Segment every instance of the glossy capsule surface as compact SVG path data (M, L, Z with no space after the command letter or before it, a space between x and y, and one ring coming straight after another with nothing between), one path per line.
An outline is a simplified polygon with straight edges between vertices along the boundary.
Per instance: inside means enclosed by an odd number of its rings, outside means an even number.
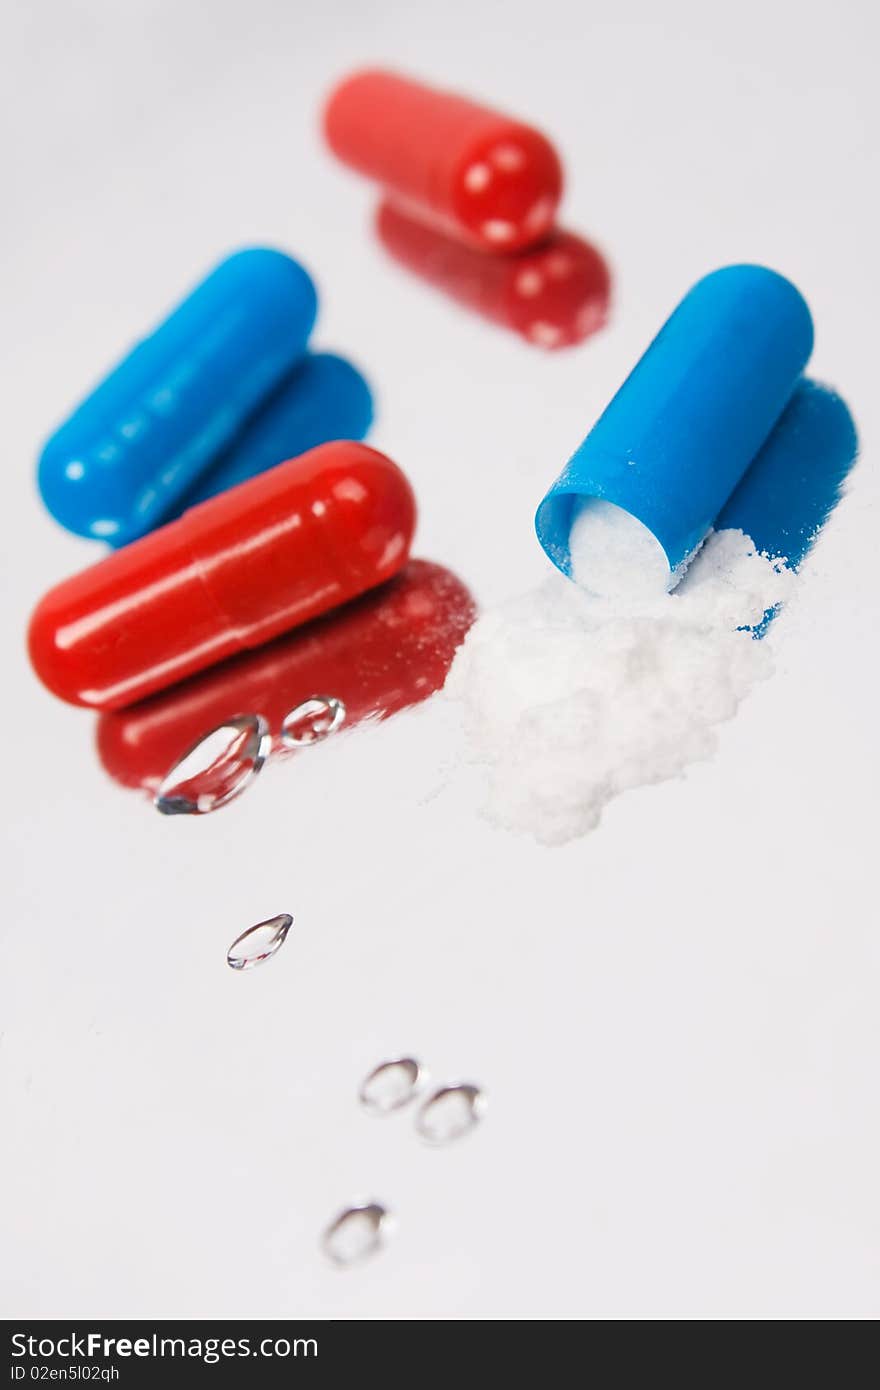
M795 286L777 272L758 266L742 265L720 269L700 280L682 300L540 504L536 517L537 536L551 560L566 574L570 571L569 534L576 505L584 499L601 499L625 510L645 525L662 545L673 577L700 544L785 409L812 350L813 330L809 309Z
M454 574L437 564L411 559L404 570L388 583L325 616L254 651L240 655L130 709L103 714L98 721L97 744L102 765L118 783L154 794L172 765L210 729L223 725L245 710L262 714L276 746L288 712L321 691L343 702L347 730L367 719L383 719L428 697L442 686L454 655L476 615L471 593Z
M324 445L196 506L177 520L122 549L51 590L36 608L29 627L29 653L38 676L53 693L72 703L104 709L123 707L244 649L261 644L341 604L393 576L407 561L415 519L415 502L405 475L388 458L360 443L340 442Z
M364 377L350 362L331 353L308 353L248 419L241 431L174 508L174 515L310 449L335 440L361 440L369 430L373 414L372 395Z
M569 232L556 229L537 247L506 256L488 256L437 231L387 201L380 206L376 224L378 237L387 251L400 264L449 297L488 320L514 332L535 346L552 349L575 345L597 331L606 320L610 295L610 273L602 256L591 244Z
M514 251L537 242L551 229L562 190L563 175L559 158L547 138L534 128L467 99L384 70L364 70L347 77L332 93L324 113L327 141L340 160L376 181L412 212L473 245L494 252Z
M303 356L317 311L316 291L306 271L287 255L273 249L257 248L237 252L224 260L142 341L123 358L48 440L39 459L38 483L45 506L64 527L76 533L122 545L159 525L234 437L254 409Z

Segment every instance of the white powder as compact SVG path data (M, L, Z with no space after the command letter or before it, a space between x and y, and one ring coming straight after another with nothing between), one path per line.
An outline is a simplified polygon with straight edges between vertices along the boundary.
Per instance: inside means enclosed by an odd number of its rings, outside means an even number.
M535 591L481 616L457 652L443 695L461 705L471 757L488 768L487 815L502 826L531 833L542 842L557 845L595 828L605 805L623 791L677 776L691 762L709 757L716 747L716 726L731 717L752 685L769 674L772 666L768 644L737 628L759 624L767 611L786 599L795 576L781 564L757 554L751 541L738 530L710 535L677 590L601 601L556 573Z
M600 597L645 597L663 593L673 586L673 578L665 552L651 531L640 521L622 508L603 499L585 498L578 505L570 528L569 545L572 578L579 586Z

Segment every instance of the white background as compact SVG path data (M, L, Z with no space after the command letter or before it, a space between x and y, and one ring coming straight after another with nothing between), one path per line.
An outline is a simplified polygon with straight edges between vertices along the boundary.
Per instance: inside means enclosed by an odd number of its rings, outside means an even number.
M2 408L6 860L0 990L2 1312L8 1316L661 1317L875 1316L880 1309L880 1156L878 1152L877 591L877 7L872 3L540 0L420 5L402 1L12 0L3 33ZM41 511L32 476L39 442L129 342L228 249L268 241L299 255L321 285L316 345L351 354L377 388L375 442L407 468L421 501L417 553L450 566L488 603L533 585L547 570L531 527L535 504L682 292L708 269L754 259L788 273L810 301L818 335L812 370L851 401L865 457L774 638L778 670L724 730L718 757L676 782L622 798L589 838L554 852L481 822L469 778L430 801L432 708L267 771L248 796L215 817L164 819L105 777L92 748L93 719L42 692L22 655L26 616L41 591L97 555ZM615 269L613 324L581 349L548 357L471 318L387 263L368 231L374 193L323 151L316 125L322 94L347 68L370 61L397 65L534 119L558 140L569 169L565 222L599 242ZM480 1132L447 1151L422 1149L407 1117L371 1121L354 1104L359 1078L385 1054L413 1049L439 1077L461 1075L487 1086L492 1108ZM341 1204L359 1194L387 1201L400 1218L394 1244L360 1269L338 1273L317 1252L318 1233ZM284 952L267 968L239 977L225 967L227 943L250 922L283 910L297 918Z

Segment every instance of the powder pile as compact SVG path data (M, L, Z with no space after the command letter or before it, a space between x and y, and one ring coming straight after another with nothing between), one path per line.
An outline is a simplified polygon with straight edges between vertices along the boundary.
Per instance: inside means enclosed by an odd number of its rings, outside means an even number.
M659 588L599 600L556 572L537 590L480 616L457 653L443 695L460 705L471 758L488 769L487 815L498 824L531 834L546 844L561 844L596 827L606 803L624 791L674 777L692 762L710 757L717 745L716 726L732 717L753 684L771 673L772 659L766 641L757 641L749 630L789 595L795 575L782 564L759 554L741 530L711 534L674 593L665 591L665 579L655 570Z

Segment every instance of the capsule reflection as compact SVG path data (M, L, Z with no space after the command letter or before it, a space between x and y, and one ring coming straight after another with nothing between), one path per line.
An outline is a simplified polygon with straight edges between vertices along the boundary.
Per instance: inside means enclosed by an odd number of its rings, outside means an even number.
M612 279L606 262L594 246L569 231L555 230L537 247L513 255L495 256L467 247L440 234L387 201L378 209L377 236L394 259L453 299L487 319L520 335L535 346L553 349L579 344L602 327L607 319Z
M248 712L263 716L272 738L273 752L291 758L291 740L281 737L290 713L319 694L331 696L344 707L346 731L367 719L383 719L426 698L442 687L454 655L476 614L473 598L459 579L441 566L415 559L392 581L334 613L265 646L227 662L129 709L102 714L97 723L97 749L105 770L119 783L154 795L171 767L208 731Z

